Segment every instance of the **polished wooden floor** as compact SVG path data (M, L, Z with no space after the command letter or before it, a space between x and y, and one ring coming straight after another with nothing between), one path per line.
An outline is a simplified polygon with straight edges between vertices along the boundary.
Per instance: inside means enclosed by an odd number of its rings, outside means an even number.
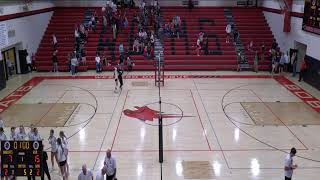
M232 72L165 72L169 75L232 75L232 78L198 78L174 77L165 80L165 86L161 89L162 105L162 111L165 116L164 120L164 149L163 180L202 179L240 180L249 179L284 179L283 165L285 156L291 147L297 147L299 157L295 157L294 161L299 167L294 173L294 179L312 180L318 178L320 170L320 121L319 114L302 100L273 78L253 78L262 75L269 75L265 73L258 74L247 72L236 73ZM5 125L10 126L27 125L32 123L37 125L47 147L49 147L47 140L51 127L57 132L64 130L68 138L70 148L69 159L71 174L70 179L76 179L84 162L96 173L103 165L106 150L111 148L118 165L118 180L155 180L160 179L160 165L158 161L158 121L151 117L157 117L158 105L158 88L154 86L154 80L148 76L125 79L122 92L114 93L114 80L106 78L84 78L80 79L67 77L67 73L35 73L30 75L17 76L9 80L7 89L0 92L0 98L4 98L26 82L36 76L50 76L56 78L45 78L1 114L5 119ZM316 98L320 98L320 93L308 85L288 76L286 77ZM54 179L61 179L57 168L51 172ZM129 75L152 75L152 72L134 72ZM80 76L95 76L94 71L77 75ZM112 72L107 72L99 76L111 76ZM5 127L5 133L9 135L10 127ZM253 76L248 78L240 77L243 75ZM36 113L31 113L31 109L36 109ZM19 113L23 109L27 114Z

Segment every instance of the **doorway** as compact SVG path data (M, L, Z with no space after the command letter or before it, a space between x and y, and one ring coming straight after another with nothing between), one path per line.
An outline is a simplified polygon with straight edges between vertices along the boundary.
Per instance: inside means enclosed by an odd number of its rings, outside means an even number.
M300 72L300 68L302 61L305 57L307 49L307 45L299 42L295 41L295 49L299 50L298 51L297 58L297 72Z
M11 48L6 50L2 52L3 59L5 63L5 68L6 72L5 70L6 79L7 79L11 76L10 75L18 74L17 67L16 50L15 47L13 47ZM10 66L11 64L11 69L10 71L8 66ZM11 74L10 72L11 71Z

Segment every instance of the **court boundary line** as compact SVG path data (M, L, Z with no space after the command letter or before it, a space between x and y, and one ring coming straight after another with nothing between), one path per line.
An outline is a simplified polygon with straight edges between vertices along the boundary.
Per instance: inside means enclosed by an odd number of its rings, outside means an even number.
M292 93L296 96L301 100L310 106L311 108L320 113L320 100L316 98L309 93L305 90L297 85L287 78L283 76L259 75L165 75L165 79L212 79L216 78L225 79L238 79L236 78L245 79L273 79ZM36 76L24 83L16 89L0 100L0 114L7 109L35 87L44 80L68 80L91 79L113 79L112 75L95 75L90 76ZM123 79L154 79L154 75L126 75ZM299 93L302 93L307 96L303 97Z
M125 107L128 96L130 90L127 90L127 91L126 95L125 100L122 107L120 116L118 121L116 130L114 135L113 138L110 150L113 151L114 145L118 132L119 126L120 128L120 124L122 117L123 111Z
M190 92L190 93L192 100L197 112L199 121L200 121L200 125L202 129L202 133L204 133L205 139L205 140L207 143L209 150L195 150L198 151L212 151L212 149L210 145L209 141L202 122L198 109L195 103L193 94L191 90L192 89L184 89L184 91L186 91ZM120 129L120 125L124 108L126 104L127 98L128 95L130 90L127 91L127 92L125 101L121 112L120 119L119 119L115 135L114 134L113 142L111 148L111 150L114 152L121 151L123 150L113 150L115 141L118 133L118 129ZM186 151L195 151L191 149L192 150L176 150L179 151L183 152ZM124 151L136 152L136 150L126 150ZM145 150L147 151L160 151L158 150ZM164 151L176 151L174 150L165 150L164 148ZM152 89L145 89L150 91ZM140 151L138 150L139 152L143 152L144 150Z
M279 118L280 117L276 115L272 110L266 103L267 102L262 101L262 100L258 95L258 94L251 89L248 91L250 91L254 94L255 94L256 97L259 98L259 99L266 108L269 109L270 112L282 123L284 127L286 127L289 131L307 150L309 149L298 137L294 132L293 134L293 131Z
M205 130L201 117L197 106L195 100L194 96L191 89L189 89L190 91L191 96L193 101L193 103L196 109L198 116L198 118L200 122L202 129L203 132L205 136L209 149L209 150L213 150L212 149L209 142L207 134L205 131Z

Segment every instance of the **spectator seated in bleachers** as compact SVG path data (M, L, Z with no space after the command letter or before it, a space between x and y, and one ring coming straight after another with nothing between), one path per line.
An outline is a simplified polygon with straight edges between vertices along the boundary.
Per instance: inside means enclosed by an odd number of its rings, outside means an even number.
M140 52L141 45L138 38L135 38L132 49L133 49L133 52L138 52L136 53Z
M178 39L180 36L179 36L181 32L181 20L180 16L174 16L172 21L173 25L173 31L174 29L173 34L174 36L176 33Z

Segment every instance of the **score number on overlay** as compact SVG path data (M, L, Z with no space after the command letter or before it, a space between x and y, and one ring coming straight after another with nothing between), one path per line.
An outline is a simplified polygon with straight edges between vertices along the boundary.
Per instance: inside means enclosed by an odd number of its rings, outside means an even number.
M1 141L1 175L4 176L41 176L42 166L41 161L42 163L42 152L43 150L42 141Z

